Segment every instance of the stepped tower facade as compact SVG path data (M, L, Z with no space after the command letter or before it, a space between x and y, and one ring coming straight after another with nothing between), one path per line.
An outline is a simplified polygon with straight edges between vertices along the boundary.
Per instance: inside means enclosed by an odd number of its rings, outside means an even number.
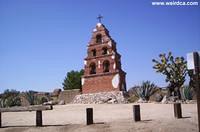
M84 74L82 77L82 92L83 94L94 93L102 92L121 91L126 91L126 83L125 79L126 73L122 70L121 63L121 55L117 52L116 43L111 37L108 30L107 29L103 24L99 22L93 30L91 39L87 47L87 55L85 59L84 60Z

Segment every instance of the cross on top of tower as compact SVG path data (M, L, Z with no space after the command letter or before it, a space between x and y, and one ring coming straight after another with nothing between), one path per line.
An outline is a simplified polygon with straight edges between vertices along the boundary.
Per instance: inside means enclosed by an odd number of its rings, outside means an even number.
M104 17L99 14L97 18L99 22L100 24L101 22L101 21L103 18Z

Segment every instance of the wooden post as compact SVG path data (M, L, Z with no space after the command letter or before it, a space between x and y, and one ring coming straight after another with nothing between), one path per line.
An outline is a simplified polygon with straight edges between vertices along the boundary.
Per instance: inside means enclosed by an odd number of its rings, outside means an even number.
M1 111L0 114L0 129L2 126L2 122Z
M133 105L133 118L135 122L140 121L141 121L140 110L140 105Z
M181 107L181 103L174 103L174 114L175 118L180 119L178 118L182 118L182 112Z
M195 87L197 94L197 108L198 124L199 132L200 132L200 51L199 53L197 52L191 52L193 53L188 53L187 56L187 66L188 70L191 70L191 77L193 76L194 81L195 85Z
M86 124L88 125L93 124L93 108L86 108L86 117L87 123Z
M198 122L199 132L200 132L200 78L199 74L200 74L198 70L197 80L198 79L196 82L197 96L197 102L198 116Z
M41 127L42 125L42 111L41 110L37 110L36 113L36 126L39 127L37 126Z
M200 74L199 76L200 72L200 56L199 58L200 54L197 53L199 52L194 52L194 63L195 67L194 72L195 76L194 74L195 78L195 87L197 91L197 106L198 118L198 122L199 132L200 132Z

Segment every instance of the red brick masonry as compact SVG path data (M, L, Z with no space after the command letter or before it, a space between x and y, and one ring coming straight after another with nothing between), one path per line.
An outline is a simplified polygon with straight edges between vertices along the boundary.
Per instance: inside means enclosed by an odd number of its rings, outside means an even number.
M117 51L116 46L116 42L110 37L109 32L102 23L98 23L95 28L93 32L92 37L89 43L87 50L87 56L85 59L84 74L82 78L82 93L86 94L89 93L105 92L114 91L126 91L126 84L125 77L126 73L121 69L121 56ZM95 73L91 74L92 69L95 69ZM105 62L108 62L110 64L107 66L105 65ZM105 67L110 70L106 71L105 73ZM106 48L106 52L105 54L105 50ZM94 52L95 49L95 54ZM93 64L93 68L92 67Z

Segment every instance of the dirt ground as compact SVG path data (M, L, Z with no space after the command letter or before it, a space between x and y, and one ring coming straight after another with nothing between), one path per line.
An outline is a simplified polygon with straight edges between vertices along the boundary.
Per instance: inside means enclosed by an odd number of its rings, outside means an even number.
M196 104L182 104L182 112L183 118L179 119L174 118L173 108L173 104L161 104L146 103L140 104L141 110L141 115L142 121L138 122L133 122L133 111L132 106L135 104L96 104L88 105L78 104L74 104L59 106L54 106L54 109L50 111L43 111L43 127L35 127L35 112L2 113L2 124L3 128L0 128L0 132L134 132L194 132L198 132L197 121L197 108ZM94 116L94 120L95 124L87 126L86 123L86 108L93 108Z

